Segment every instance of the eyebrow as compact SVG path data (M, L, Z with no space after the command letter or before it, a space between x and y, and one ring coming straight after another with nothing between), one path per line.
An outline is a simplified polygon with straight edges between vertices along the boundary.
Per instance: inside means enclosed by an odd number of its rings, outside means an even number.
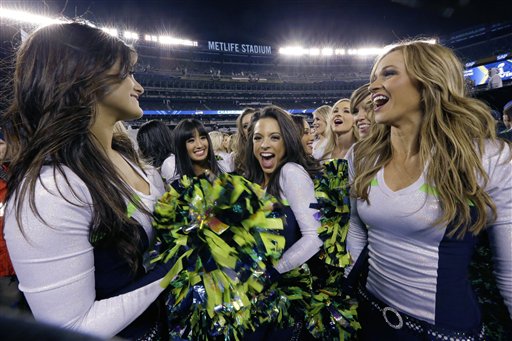
M381 70L385 70L385 69L393 67L393 68L397 68L398 67L392 64L388 65L387 65L381 68Z

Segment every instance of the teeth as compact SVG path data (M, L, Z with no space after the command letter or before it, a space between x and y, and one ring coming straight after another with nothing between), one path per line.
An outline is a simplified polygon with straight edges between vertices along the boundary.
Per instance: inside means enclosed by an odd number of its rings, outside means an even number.
M271 153L261 153L260 155L263 157L271 157L274 155Z
M379 101L384 101L389 99L386 96L382 95L378 95L376 96L372 99L374 103L378 102Z

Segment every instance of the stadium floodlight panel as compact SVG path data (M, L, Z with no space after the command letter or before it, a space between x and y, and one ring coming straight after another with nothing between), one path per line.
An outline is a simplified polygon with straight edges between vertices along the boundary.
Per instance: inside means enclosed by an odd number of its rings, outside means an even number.
M382 53L383 52L383 48L373 47L369 47L365 48L361 48L356 50L355 53L356 55L363 56L369 56L378 55Z
M146 34L145 37L145 41L158 42L158 37L154 35Z
M44 26L52 24L62 23L67 22L64 20L46 17L45 16L37 15L24 11L13 10L2 8L0 8L0 18L2 18L14 21L27 23L32 24L38 26Z
M320 54L320 49L318 48L310 48L309 51L309 55L315 56L319 56Z
M139 37L138 33L129 31L125 31L124 33L124 37L125 39L138 40L139 38Z
M304 47L298 46L287 46L289 47L285 47L279 48L279 53L284 55L297 56L301 56L305 54L309 54L309 50L302 48Z
M334 50L331 48L327 47L322 49L321 54L324 56L332 56L334 54Z
M117 37L118 35L118 30L115 28L109 28L106 27L102 28L103 31L111 35L112 36Z
M161 44L168 45L177 45L194 46L198 46L198 43L194 41L167 36L159 36L158 39Z

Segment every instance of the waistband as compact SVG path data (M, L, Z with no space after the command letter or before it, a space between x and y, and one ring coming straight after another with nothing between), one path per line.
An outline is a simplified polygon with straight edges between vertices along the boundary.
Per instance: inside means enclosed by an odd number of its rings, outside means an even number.
M366 288L359 287L358 289L359 297L368 302L373 309L381 313L384 320L389 327L398 330L404 328L411 330L416 333L423 335L427 335L431 338L440 340L461 341L479 341L485 339L485 329L483 325L479 328L473 331L459 331L442 328L420 320L399 311L394 308L387 305L365 289Z

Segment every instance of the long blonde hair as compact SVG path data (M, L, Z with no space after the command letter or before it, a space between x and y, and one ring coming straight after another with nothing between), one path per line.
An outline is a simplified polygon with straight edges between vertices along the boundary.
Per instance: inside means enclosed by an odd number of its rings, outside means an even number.
M328 105L322 105L314 110L312 114L314 118L315 115L320 117L324 119L326 123L325 131L322 135L323 137L327 137L329 126L329 115L332 109L332 107Z
M419 152L421 165L426 165L426 182L435 188L443 214L434 224L453 224L453 229L449 232L449 236L457 235L461 239L468 231L476 235L486 226L487 215L486 208L490 208L493 219L496 219L496 207L491 198L478 183L479 177L486 183L488 178L481 161L485 139L496 139L493 120L488 106L479 100L466 96L462 64L451 50L440 45L415 41L402 43L390 49L377 59L371 74L375 75L375 68L384 56L395 51L400 51L403 55L406 70L410 78L417 83L421 96L420 106L423 113L419 139ZM390 127L383 124L376 124L371 127L370 135L354 147L355 178L352 189L355 196L368 202L370 184L376 173L392 159L392 148L390 140ZM469 205L474 205L477 211L476 221L472 222Z
M326 119L327 123L326 132L325 137L326 135L326 145L323 154L320 159L323 160L331 157L331 155L334 151L337 144L337 136L333 129L334 128L331 121L334 115L333 112L334 108L339 104L343 102L348 102L350 105L350 100L347 98L343 98L334 103ZM356 129L352 125L352 130L353 144L359 140L359 135Z

